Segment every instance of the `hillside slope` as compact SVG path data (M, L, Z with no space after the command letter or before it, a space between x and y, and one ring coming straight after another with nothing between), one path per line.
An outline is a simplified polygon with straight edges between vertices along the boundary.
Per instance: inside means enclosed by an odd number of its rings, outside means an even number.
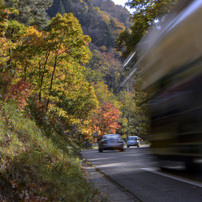
M110 0L86 0L82 1L78 0L54 0L52 5L47 11L50 18L54 17L58 13L64 14L65 13L73 13L74 15L79 21L85 34L91 36L93 46L96 47L106 46L108 48L115 48L115 41L118 36L125 28L130 26L129 19L131 15L128 10L121 6L115 4Z

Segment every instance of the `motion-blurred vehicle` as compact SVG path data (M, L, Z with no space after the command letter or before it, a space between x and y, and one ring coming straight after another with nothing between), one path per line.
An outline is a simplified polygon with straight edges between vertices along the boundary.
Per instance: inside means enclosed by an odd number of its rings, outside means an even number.
M139 138L136 136L129 136L127 140L127 148L129 148L131 146L135 146L139 147L140 145Z
M169 15L165 16L158 28L150 30L148 32L142 40L139 45L138 53L141 57L133 65L132 73L137 71L142 81L141 86L141 90L147 93L149 97L147 104L149 110L151 123L151 130L150 139L152 152L157 158L161 168L167 165L168 162L177 163L182 162L188 170L198 170L202 171L202 33L202 0L193 0L185 1L179 1L178 7L182 5L186 2L186 4L178 10L177 6ZM133 74L130 74L126 81Z
M143 62L145 68L142 72L142 78L144 82L142 86L143 90L150 93L151 98L148 103L151 119L151 148L153 153L158 159L161 168L167 167L168 162L183 162L187 170L195 170L201 167L202 163L202 76L202 29L201 25L202 17L202 0L191 1L187 6L174 15L170 19L160 31L160 35L153 41L147 53L144 57Z
M120 150L122 153L124 150L124 142L121 137L121 135L117 134L107 134L106 136L105 134L99 142L98 145L98 151L101 152L104 150Z

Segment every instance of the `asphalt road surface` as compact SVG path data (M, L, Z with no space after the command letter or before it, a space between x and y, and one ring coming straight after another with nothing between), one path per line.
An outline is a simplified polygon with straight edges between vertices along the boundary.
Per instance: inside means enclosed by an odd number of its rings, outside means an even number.
M202 178L201 174L191 174L187 173L183 170L183 166L179 166L171 169L167 169L163 172L158 169L156 159L152 156L149 148L143 146L139 148L134 147L126 148L124 152L114 151L104 151L100 154L97 149L86 150L82 152L83 157L87 160L102 172L108 176L123 189L127 191L133 195L137 200L145 202L202 202Z

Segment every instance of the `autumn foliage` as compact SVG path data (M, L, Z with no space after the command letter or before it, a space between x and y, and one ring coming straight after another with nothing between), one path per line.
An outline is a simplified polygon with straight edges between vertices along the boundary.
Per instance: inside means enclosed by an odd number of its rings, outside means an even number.
M10 86L10 88L8 98L11 99L15 100L18 104L18 108L21 109L26 105L27 105L27 102L26 101L29 96L31 92L30 91L30 84L22 79L19 79L16 83Z
M117 107L108 102L104 102L104 104L94 111L91 121L91 124L93 128L94 132L99 132L100 135L105 135L103 134L111 133L115 134L117 129L121 128L120 127L119 123L118 125L118 120L120 117L121 113L117 108Z
M91 54L88 45L90 41L90 37L83 34L81 27L77 19L71 14L58 15L50 20L47 30L39 30L33 26L27 27L14 20L8 20L9 12L2 5L0 37L0 43L2 48L0 51L0 71L1 75L0 79L1 91L2 97L4 101L16 101L20 110L31 111L33 116L37 116L37 120L44 120L44 116L52 125L56 124L59 118L65 131L66 127L72 128L71 132L75 131L74 127L71 127L72 123L79 123L76 128L82 128L82 122L87 118L90 111L96 108L98 104L97 99L92 86L86 82L83 75L84 65L90 60Z
M1 185L0 190L0 201L93 201L97 201L94 197L95 191L89 185L82 175L78 158L80 150L86 141L92 141L92 133L97 132L101 136L107 133L117 133L124 124L121 118L125 104L112 93L118 82L120 64L113 49L110 53L102 49L103 53L93 50L94 58L89 62L92 56L89 46L91 38L84 34L78 20L72 13L58 14L52 18L45 28L37 26L37 22L42 19L44 26L45 20L37 17L38 21L30 21L34 16L30 15L22 6L25 2L31 6L40 4L41 12L50 1L41 1L36 4L34 0L28 1L6 1L0 0L0 118L0 153L1 157L0 168ZM110 22L117 31L114 35L118 34L123 27L113 17ZM18 12L16 8L7 8L4 3L14 6L17 5L22 9ZM108 17L102 12L98 11L103 18ZM20 23L25 19L25 24ZM96 77L91 77L93 72ZM95 74L99 71L100 75Z
M84 64L91 58L91 54L88 45L90 41L89 37L84 35L77 19L71 14L58 15L51 20L47 28L43 30L39 30L34 26L27 27L15 20L15 14L9 16L11 12L5 8L4 1L0 0L0 114L0 154L1 158L0 167L1 186L0 187L0 201L57 201L61 200L70 201L95 201L94 196L94 190L85 179L80 168L80 162L77 158L80 149L75 143L72 134L76 135L75 139L82 142L89 133L88 129L84 123L93 109L97 108L98 102L93 87L85 79L83 75Z

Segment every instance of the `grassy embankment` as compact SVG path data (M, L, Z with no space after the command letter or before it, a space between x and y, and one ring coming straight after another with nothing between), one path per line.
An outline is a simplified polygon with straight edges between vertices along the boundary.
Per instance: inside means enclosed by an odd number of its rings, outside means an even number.
M43 129L38 127L34 121L29 118L25 118L23 114L16 109L14 105L4 104L0 110L0 153L1 157L0 168L0 200L11 201L69 201L96 201L97 192L90 183L86 180L78 157L79 153L79 148L74 145L65 135L58 134L50 128Z

